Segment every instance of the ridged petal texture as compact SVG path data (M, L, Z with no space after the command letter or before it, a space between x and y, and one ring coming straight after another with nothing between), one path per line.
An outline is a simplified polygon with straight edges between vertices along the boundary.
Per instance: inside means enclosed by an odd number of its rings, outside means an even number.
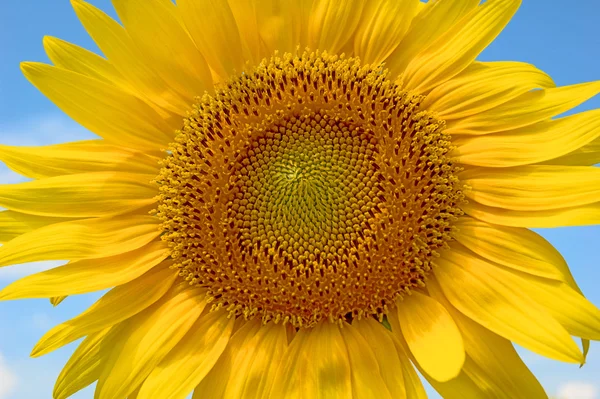
M481 51L504 29L520 5L520 0L378 0L176 0L112 0L119 22L83 0L70 1L101 55L49 35L42 42L52 65L27 61L20 66L26 78L61 110L99 138L45 146L0 146L0 161L28 180L20 184L0 184L0 267L47 260L68 261L64 265L19 279L0 290L0 300L48 298L55 307L71 295L107 290L88 310L48 331L33 349L32 356L41 356L82 338L57 380L52 398L64 399L95 383L95 399L218 399L427 399L417 369L445 399L546 399L547 393L521 360L511 342L552 359L583 365L591 340L600 340L600 310L583 295L560 252L531 228L600 224L600 135L600 110L571 111L600 92L600 81L557 86L549 75L529 63L504 61L476 62ZM230 86L228 82L248 77L267 57L299 57L305 48L338 56L343 53L375 68L419 100L418 109L436 117L450 141L452 161L463 169L456 177L467 201L458 205L461 216L452 222L450 245L431 252L427 264L418 265L428 274L424 282L398 293L396 302L387 304L380 320L370 316L321 321L307 328L257 317L233 315L202 287L184 281L172 257L180 248L169 247L161 238L166 232L156 215L160 171L180 130L190 126L190 113L209 118L192 105ZM204 203L196 216L182 215L194 224L223 210ZM205 229L199 249L215 245L217 232ZM258 99L247 97L248 115L262 116ZM224 280L211 270L212 254L203 251L206 272ZM326 91L332 86L315 80L314 90ZM397 201L403 201L404 186L394 194ZM406 259L395 260L394 267L400 271ZM438 223L425 215L419 224ZM406 159L392 147L388 155ZM228 110L218 124L230 123ZM411 133L410 121L397 122ZM204 139L218 134L206 129ZM417 197L429 195L424 187ZM403 223L403 214L392 222Z

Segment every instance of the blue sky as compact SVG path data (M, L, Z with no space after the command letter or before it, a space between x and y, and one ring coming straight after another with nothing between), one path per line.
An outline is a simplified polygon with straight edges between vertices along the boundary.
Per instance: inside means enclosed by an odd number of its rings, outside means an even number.
M0 143L18 145L40 145L88 138L93 136L74 123L26 81L19 71L19 61L47 61L42 46L43 35L56 36L95 51L96 47L78 21L67 0L41 1L37 0L0 1ZM530 62L551 75L559 86L600 79L600 37L598 27L600 4L596 0L564 1L526 0L517 15L495 42L481 55L480 60L516 60ZM50 327L75 316L98 298L99 293L69 298L55 309L45 300L32 300L13 302L0 302L0 399L41 399L50 398L55 378L75 347L70 345L40 359L31 359L27 356L36 342ZM587 365L580 370L577 366L550 361L524 350L519 351L550 393L564 399L600 399L600 344L592 344ZM600 236L600 226L543 230L539 231L563 253L583 291L594 304L600 307L600 269L596 252ZM0 269L0 288L20 277L59 263L22 265ZM12 183L21 180L0 163L0 183ZM600 108L600 95L577 109ZM93 4L114 14L108 0L95 0ZM89 388L73 397L81 399L92 398L93 392Z

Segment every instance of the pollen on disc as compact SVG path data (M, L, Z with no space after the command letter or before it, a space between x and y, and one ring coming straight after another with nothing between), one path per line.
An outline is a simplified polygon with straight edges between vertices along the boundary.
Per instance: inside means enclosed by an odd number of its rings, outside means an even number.
M234 315L293 324L297 327L309 327L322 320L337 322L343 319L386 314L389 305L415 287L421 287L439 249L449 242L452 221L461 214L458 205L464 199L449 155L449 138L442 131L445 124L419 108L420 99L389 80L385 71L376 66L362 65L358 59L306 52L300 55L289 54L265 60L255 69L233 79L211 96L202 97L178 134L157 180L160 190L158 213L164 229L162 237L171 247L173 263L190 283L206 288L215 308L226 308Z

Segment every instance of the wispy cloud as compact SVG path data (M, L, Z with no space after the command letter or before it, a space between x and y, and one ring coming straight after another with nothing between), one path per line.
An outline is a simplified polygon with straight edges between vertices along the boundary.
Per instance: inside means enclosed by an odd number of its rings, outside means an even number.
M15 388L17 384L17 378L14 373L10 370L8 366L5 362L3 357L0 352L0 399L9 399Z
M557 399L598 399L599 391L599 387L593 384L588 382L576 381L571 381L559 386L557 393Z

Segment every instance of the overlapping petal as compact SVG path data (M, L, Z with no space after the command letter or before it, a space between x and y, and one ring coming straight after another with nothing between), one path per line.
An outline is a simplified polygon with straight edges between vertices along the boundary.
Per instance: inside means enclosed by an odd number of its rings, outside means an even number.
M185 287L185 283L178 286L151 307L131 318L124 329L120 332L115 344L112 348L98 381L96 395L97 399L106 399L127 396L141 385L151 373L182 339L195 323L205 307L204 291Z
M157 172L160 152L142 151L137 151L114 144L110 144L103 140L88 140L76 142L44 146L8 146L0 145L0 160L14 171L24 176L37 179L42 178L81 173L117 171L130 173L147 174L153 174Z
M462 140L454 152L459 162L468 165L487 167L510 167L543 162L548 164L565 165L591 165L600 162L600 112L593 110L562 118L538 123L533 125L495 134L473 136Z
M154 198L158 192L157 187L151 183L155 176L118 172L92 172L78 174L62 175L18 184L0 185L0 205L14 211L40 216L53 217L70 217L77 218L114 216L124 214L156 203Z
M103 258L113 256L135 250L149 243L159 236L160 232L154 218L150 216L120 216L116 218L83 219L52 224L29 232L17 237L0 247L0 266L10 265L45 260L76 260L90 258Z
M421 367L437 381L448 381L455 377L459 374L465 359L464 347L462 337L454 321L443 306L434 299L416 291L396 305L398 309L398 318L402 334L412 354Z
M457 248L453 248L445 254L444 259L439 260L440 267L434 269L434 273L450 303L465 315L499 335L511 340L535 352L554 359L574 363L582 363L583 355L566 330L541 306L535 303L531 296L512 284L507 273L473 254L469 254Z
M108 141L127 147L156 150L166 146L173 138L173 131L157 112L147 104L129 92L125 91L110 83L96 79L61 68L39 63L23 63L21 67L25 75L30 81L36 87L72 118L86 128L102 137Z
M283 363L280 367L275 380L269 398L274 399L284 397L292 399L299 399L308 397L317 399L340 398L353 398L353 392L351 362L346 345L339 326L332 323L322 323L310 330L299 330L290 344ZM315 357L307 356L312 353L318 353L321 355Z
M411 60L403 74L402 79L407 88L419 94L426 93L438 85L447 81L468 67L485 47L497 36L512 17L520 5L520 0L489 0L466 14L431 44Z
M128 283L115 287L79 316L55 327L43 336L31 352L33 357L41 356L84 336L103 330L128 319L146 309L160 299L172 286L177 276L176 272L166 267L156 267L138 278Z

